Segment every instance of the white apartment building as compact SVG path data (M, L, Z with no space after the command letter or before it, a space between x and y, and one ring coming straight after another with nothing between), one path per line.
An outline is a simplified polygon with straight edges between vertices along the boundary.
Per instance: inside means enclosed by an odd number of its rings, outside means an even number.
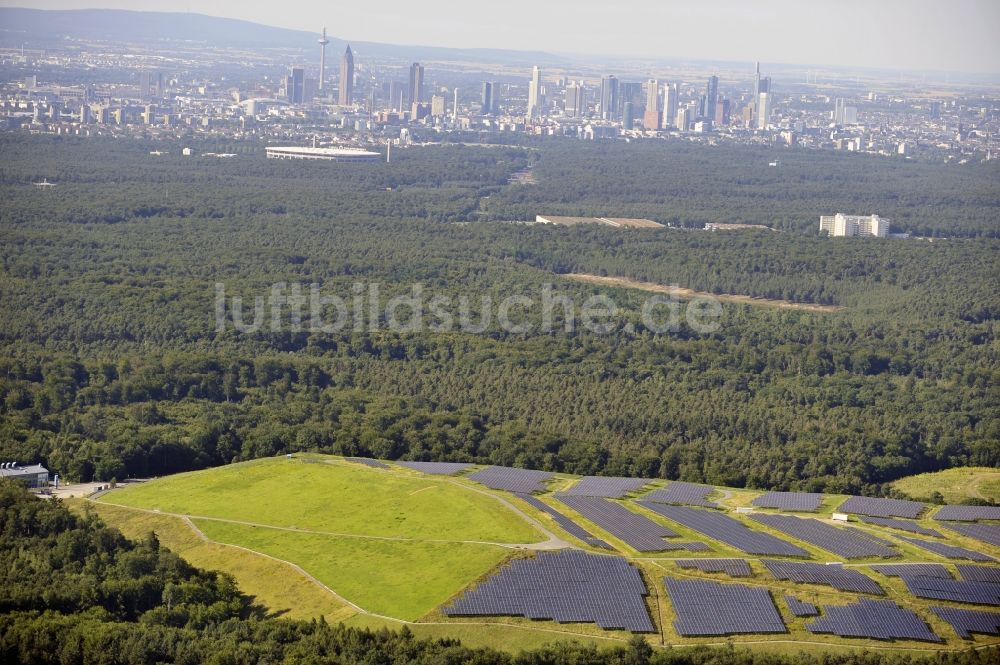
M841 212L831 216L820 216L820 230L825 231L832 237L852 236L873 237L887 237L889 229L889 223L875 214L869 215L846 215Z

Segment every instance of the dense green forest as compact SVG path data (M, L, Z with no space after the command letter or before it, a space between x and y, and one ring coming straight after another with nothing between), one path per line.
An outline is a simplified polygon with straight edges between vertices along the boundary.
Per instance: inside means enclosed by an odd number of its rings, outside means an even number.
M0 480L0 661L25 665L139 665L158 663L233 665L261 663L336 664L409 663L509 665L583 665L602 663L629 665L804 665L821 662L827 665L906 665L932 662L941 665L985 665L995 657L993 650L939 654L929 658L870 653L778 656L730 648L654 649L639 636L621 647L602 650L572 642L562 642L514 656L493 650L467 648L456 640L418 640L405 628L398 632L360 630L319 621L303 622L272 617L240 592L229 575L196 569L161 545L153 533L140 542L130 541L92 515L78 517L57 501L37 499L12 482Z
M237 158L180 157L179 147L140 141L2 136L0 180L0 458L42 462L66 478L85 480L157 475L296 450L424 459L470 460L576 472L655 476L749 487L879 493L884 483L912 473L968 464L1000 466L1000 369L995 331L1000 310L1000 187L995 165L960 167L794 151L777 167L766 167L766 152L675 143L632 145L542 141L527 147L426 146L397 151L391 164L277 163L246 149ZM250 303L277 282L319 285L348 299L355 283L378 283L385 298L418 284L437 296L501 299L513 293L536 298L545 286L578 302L597 292L611 295L619 307L610 334L560 330L513 333L490 320L482 333L294 330L286 316L280 330L215 330L215 283ZM715 332L699 333L686 326L662 335L645 327L639 313L648 293L588 286L559 277L568 271L621 276L708 291L836 305L840 311L820 312L725 304ZM534 212L639 215L686 224L701 223L693 202L729 221L766 221L789 231L718 233L676 229L551 228L490 220L533 218ZM825 239L814 233L818 214L847 208L884 213L903 228L947 240ZM539 177L538 185L507 185L508 176L531 164ZM799 169L806 187L774 183ZM59 184L46 190L31 186L43 177ZM234 151L237 146L203 145L200 149ZM600 180L594 192L573 188Z

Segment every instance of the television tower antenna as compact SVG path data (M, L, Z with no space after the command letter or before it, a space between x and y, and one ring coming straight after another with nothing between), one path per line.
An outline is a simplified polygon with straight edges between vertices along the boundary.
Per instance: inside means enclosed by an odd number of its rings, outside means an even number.
M322 36L318 41L321 48L321 53L318 88L321 93L325 90L325 74L326 52L326 46L331 42L327 37L326 28L324 25L322 32Z

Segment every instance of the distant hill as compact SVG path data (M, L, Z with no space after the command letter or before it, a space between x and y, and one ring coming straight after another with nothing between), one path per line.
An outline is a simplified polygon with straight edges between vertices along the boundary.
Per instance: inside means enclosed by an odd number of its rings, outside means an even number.
M198 43L220 47L315 49L319 33L269 26L242 20L209 16L193 13L152 12L98 9L74 10L43 10L23 8L0 8L0 47L50 48L66 40L91 40L124 43L144 42L151 47L179 42ZM367 55L390 58L411 59L449 59L510 64L551 64L565 60L549 53L490 49L460 49L429 46L395 45L370 42L350 41ZM346 44L345 39L330 36L330 48L334 53Z

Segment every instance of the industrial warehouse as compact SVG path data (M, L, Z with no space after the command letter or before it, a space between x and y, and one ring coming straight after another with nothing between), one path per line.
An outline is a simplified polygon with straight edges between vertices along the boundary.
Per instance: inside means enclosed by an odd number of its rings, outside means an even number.
M268 159L295 159L322 160L342 162L371 162L378 161L381 157L380 153L354 148L312 147L290 146L276 147L266 147L266 155Z

